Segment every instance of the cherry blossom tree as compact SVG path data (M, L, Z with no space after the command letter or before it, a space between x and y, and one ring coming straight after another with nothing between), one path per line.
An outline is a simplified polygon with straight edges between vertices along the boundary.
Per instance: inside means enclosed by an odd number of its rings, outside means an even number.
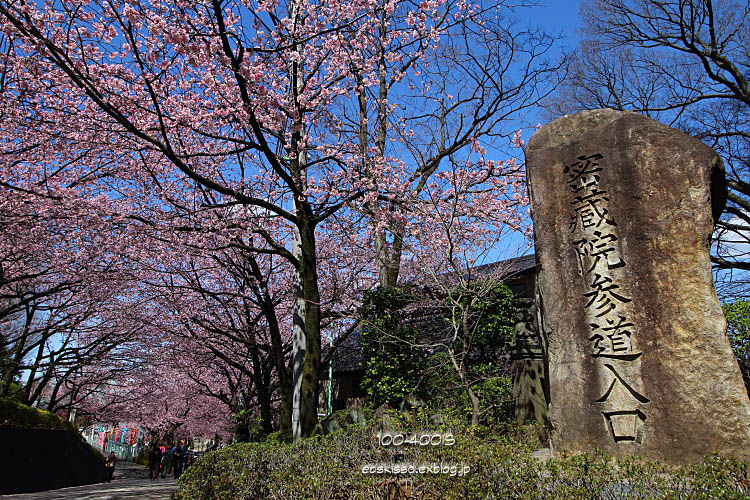
M231 434L231 419L226 405L216 405L216 399L203 393L200 385L187 375L184 366L180 366L175 357L159 351L155 357L141 356L139 368L128 371L127 375L113 380L109 390L99 392L79 406L80 410L96 421L145 428L150 434L166 442L172 442L176 439L197 436L213 436L217 434L226 437ZM209 374L202 373L204 383L220 386L221 379L211 380Z
M239 398L257 404L268 427L274 380L279 385L282 427L289 421L296 437L308 435L316 425L322 325L345 330L359 290L369 287L378 273L381 282L394 283L401 269L401 248L427 246L422 229L430 227L429 204L453 203L474 222L498 209L507 215L503 224L516 224L518 165L484 158L492 137L508 137L502 120L532 104L547 91L540 83L555 68L536 62L552 41L530 32L507 31L495 8L451 0L261 1L250 6L238 1L206 0L201 2L116 0L105 2L76 1L55 3L0 1L1 65L0 135L3 187L18 200L6 212L41 219L40 236L29 234L32 246L20 253L15 242L4 248L3 281L11 284L70 267L67 261L86 265L24 293L44 294L89 279L110 263L129 284L120 294L103 280L100 289L116 310L142 322L129 351L141 365L124 367L119 381L159 395L135 417L156 419L160 400L172 426L189 419L189 401L226 399L228 413ZM182 364L164 366L155 344L196 348L201 366L220 361L223 379L213 368L190 379ZM59 259L55 241L66 242L70 235L49 236L67 223L79 237ZM488 231L467 229L460 234L461 246L486 239ZM102 396L103 408L112 408L124 393L111 390ZM466 182L483 188L458 195L447 184ZM8 295L8 314L22 310L25 299ZM519 60L524 69L517 78L512 68ZM237 349L249 355L235 365ZM430 188L434 176L447 187ZM19 221L12 234L24 235ZM292 345L289 371L286 346Z
M428 37L403 40L399 33L424 21L424 14L415 18L413 11L398 8L381 10L376 44L360 50L356 47L350 50L354 76L357 82L357 102L341 111L341 128L357 138L363 163L362 170L372 184L373 193L362 208L370 220L380 286L393 287L398 281L408 228L410 203L430 202L427 186L434 175L447 171L473 153L475 161L469 166L478 176L518 178L519 164L489 161L494 156L513 156L506 147L517 130L510 126L522 120L523 113L537 104L554 90L563 76L565 59L554 60L550 54L556 38L520 24L514 17L515 12L528 6L523 2L476 2L457 15L444 11L445 15L437 19ZM360 75L359 60L378 60L377 80L367 80ZM483 153L491 148L490 157Z
M66 4L60 10L18 4L3 5L4 28L12 38L7 62L12 65L17 88L12 84L5 90L16 109L29 114L18 116L17 126L31 126L39 136L57 136L57 142L69 146L68 151L53 151L47 161L65 165L82 148L96 145L86 152L92 157L119 156L118 165L107 172L101 165L98 171L104 177L116 175L119 181L147 185L141 177L152 175L156 188L180 175L180 181L192 180L219 198L216 203L239 203L261 207L290 222L310 255L294 254L277 241L271 241L278 251L294 262L307 285L300 289L300 300L317 304L314 256L314 227L320 214L305 197L307 189L299 156L300 130L285 129L289 121L302 121L300 96L291 99L285 92L289 85L274 92L269 81L257 84L261 76L298 81L284 58L267 58L266 54L297 54L296 39L309 35L311 28L279 23L268 39L233 33L240 21L235 12L214 3L185 10L176 5L149 6L125 3L86 7ZM312 305L301 320L301 330L310 325L308 369L315 366L315 338L316 308ZM254 197L253 181L264 184L263 198ZM314 85L303 99L308 100L327 87ZM262 226L251 229L262 236L268 235ZM245 43L252 46L260 45L245 56ZM23 82L30 77L35 82L30 90ZM322 215L334 204L322 202ZM309 381L307 393L315 393L315 383ZM278 22L271 5L267 17ZM261 167L253 174L244 170L250 166ZM292 212L286 208L287 201L296 205ZM17 144L18 138L9 138L8 144ZM37 155L42 147L30 148ZM301 64L295 59L292 70Z
M273 394L278 387L280 404L280 429L291 430L291 375L287 366L288 353L291 348L291 340L284 327L291 315L283 313L290 310L292 289L288 285L292 272L283 260L268 255L262 260L244 250L230 249L218 254L211 254L190 262L188 267L180 268L172 264L165 293L157 299L169 313L162 325L180 342L179 352L198 350L187 354L186 359L196 359L201 352L205 360L198 360L198 366L217 366L227 382L216 389L204 384L204 390L229 406L233 414L250 414L254 407L259 411L264 433L272 432L275 420L272 414Z
M296 435L307 435L315 425L320 355L320 302L316 255L316 226L368 191L362 182L358 148L340 136L330 111L334 101L351 96L356 88L345 48L373 45L381 12L395 8L395 1L383 4L373 1L260 3L252 10L238 3L213 1L198 4L127 2L76 2L40 7L30 3L2 2L0 8L6 47L5 108L8 114L5 143L16 161L38 164L32 158L45 151L44 164L73 169L84 182L131 197L193 192L203 206L244 205L278 220L283 237L275 238L252 216L241 229L264 242L252 251L279 254L295 267L293 418ZM401 38L434 36L431 19L446 12L442 1L408 4L419 19L415 33L404 31ZM370 81L378 71L377 60L369 59L358 69L360 77ZM153 199L152 210L165 203L179 204L181 200Z
M100 376L88 376L90 366L105 364L115 348L136 334L138 326L119 319L128 304L120 301L118 294L126 294L128 281L122 272L122 264L117 257L117 249L127 242L129 235L121 230L118 219L111 212L118 204L96 194L65 189L63 184L76 182L64 173L48 170L37 170L39 163L15 161L13 156L0 172L0 227L0 320L3 348L10 358L1 375L0 394L8 396L13 380L19 380L21 394L15 395L31 404L40 404L53 411L68 409L101 384Z
M415 234L404 233L405 247L413 257L411 265L419 270L420 278L413 281L417 301L414 307L419 315L431 310L432 314L445 315L446 328L443 334L423 335L422 348L431 353L444 353L446 366L457 378L471 405L472 425L479 425L481 416L490 408L483 408L477 389L479 383L496 376L507 366L497 356L503 343L511 340L502 336L509 328L502 317L512 306L506 292L498 291L497 285L509 276L513 259L507 259L501 264L486 265L502 248L508 256L521 256L531 245L531 229L527 214L529 204L522 163L515 158L485 165L484 152L477 147L459 162L453 155L450 170L438 171L424 187L425 199L409 204L411 223L403 226ZM521 149L523 142L518 131L512 139L515 146ZM475 370L478 358L483 361L483 370ZM477 357L477 351L482 348L489 350ZM430 239L419 237L424 233L432 235ZM480 162L479 168L474 168L474 161ZM431 366L430 370L439 369L443 366ZM487 326L490 316L492 327Z

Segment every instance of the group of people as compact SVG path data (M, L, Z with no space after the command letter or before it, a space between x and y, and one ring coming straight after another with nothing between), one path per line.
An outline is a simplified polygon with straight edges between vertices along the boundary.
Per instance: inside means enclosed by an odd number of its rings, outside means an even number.
M156 480L160 475L163 479L167 475L173 475L176 480L192 462L194 458L192 454L187 452L184 441L180 441L172 448L168 449L164 446L158 446L154 441L149 448L147 455L151 480Z

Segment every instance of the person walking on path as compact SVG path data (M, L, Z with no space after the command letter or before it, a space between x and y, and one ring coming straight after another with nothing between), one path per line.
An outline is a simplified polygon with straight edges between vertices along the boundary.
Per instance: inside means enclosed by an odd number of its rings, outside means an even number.
M173 452L175 448L174 446L171 448L168 447L166 452L167 458L166 475L169 476L173 474L174 462L174 457Z
M185 449L183 445L183 441L180 441L172 450L174 479L178 479L182 472L183 462L185 453Z
M165 447L160 447L161 455L161 461L160 470L161 478L164 479L167 471L169 459L169 454Z
M105 462L105 470L106 468L105 478L104 482L111 482L115 468L117 459L114 452L111 452L107 458Z
M150 448L147 455L148 462L149 466L150 478L152 481L156 479L159 474L159 469L161 464L162 454L160 449L156 445L156 443L153 443Z

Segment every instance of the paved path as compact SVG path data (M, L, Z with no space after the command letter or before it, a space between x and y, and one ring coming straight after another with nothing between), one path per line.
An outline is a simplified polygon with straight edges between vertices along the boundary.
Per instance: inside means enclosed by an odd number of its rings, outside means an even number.
M148 480L148 471L146 467L126 461L118 461L113 478L111 482L32 493L14 495L0 496L1 500L71 500L75 499L102 500L136 499L151 500L168 500L171 494L177 487L174 478L158 479L154 481Z

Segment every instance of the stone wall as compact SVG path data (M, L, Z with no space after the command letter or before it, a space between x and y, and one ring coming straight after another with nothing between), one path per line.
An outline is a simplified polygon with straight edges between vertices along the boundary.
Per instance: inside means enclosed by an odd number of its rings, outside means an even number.
M104 463L82 439L69 431L32 429L0 428L0 494L27 493L90 484L100 482L104 479L105 471Z

